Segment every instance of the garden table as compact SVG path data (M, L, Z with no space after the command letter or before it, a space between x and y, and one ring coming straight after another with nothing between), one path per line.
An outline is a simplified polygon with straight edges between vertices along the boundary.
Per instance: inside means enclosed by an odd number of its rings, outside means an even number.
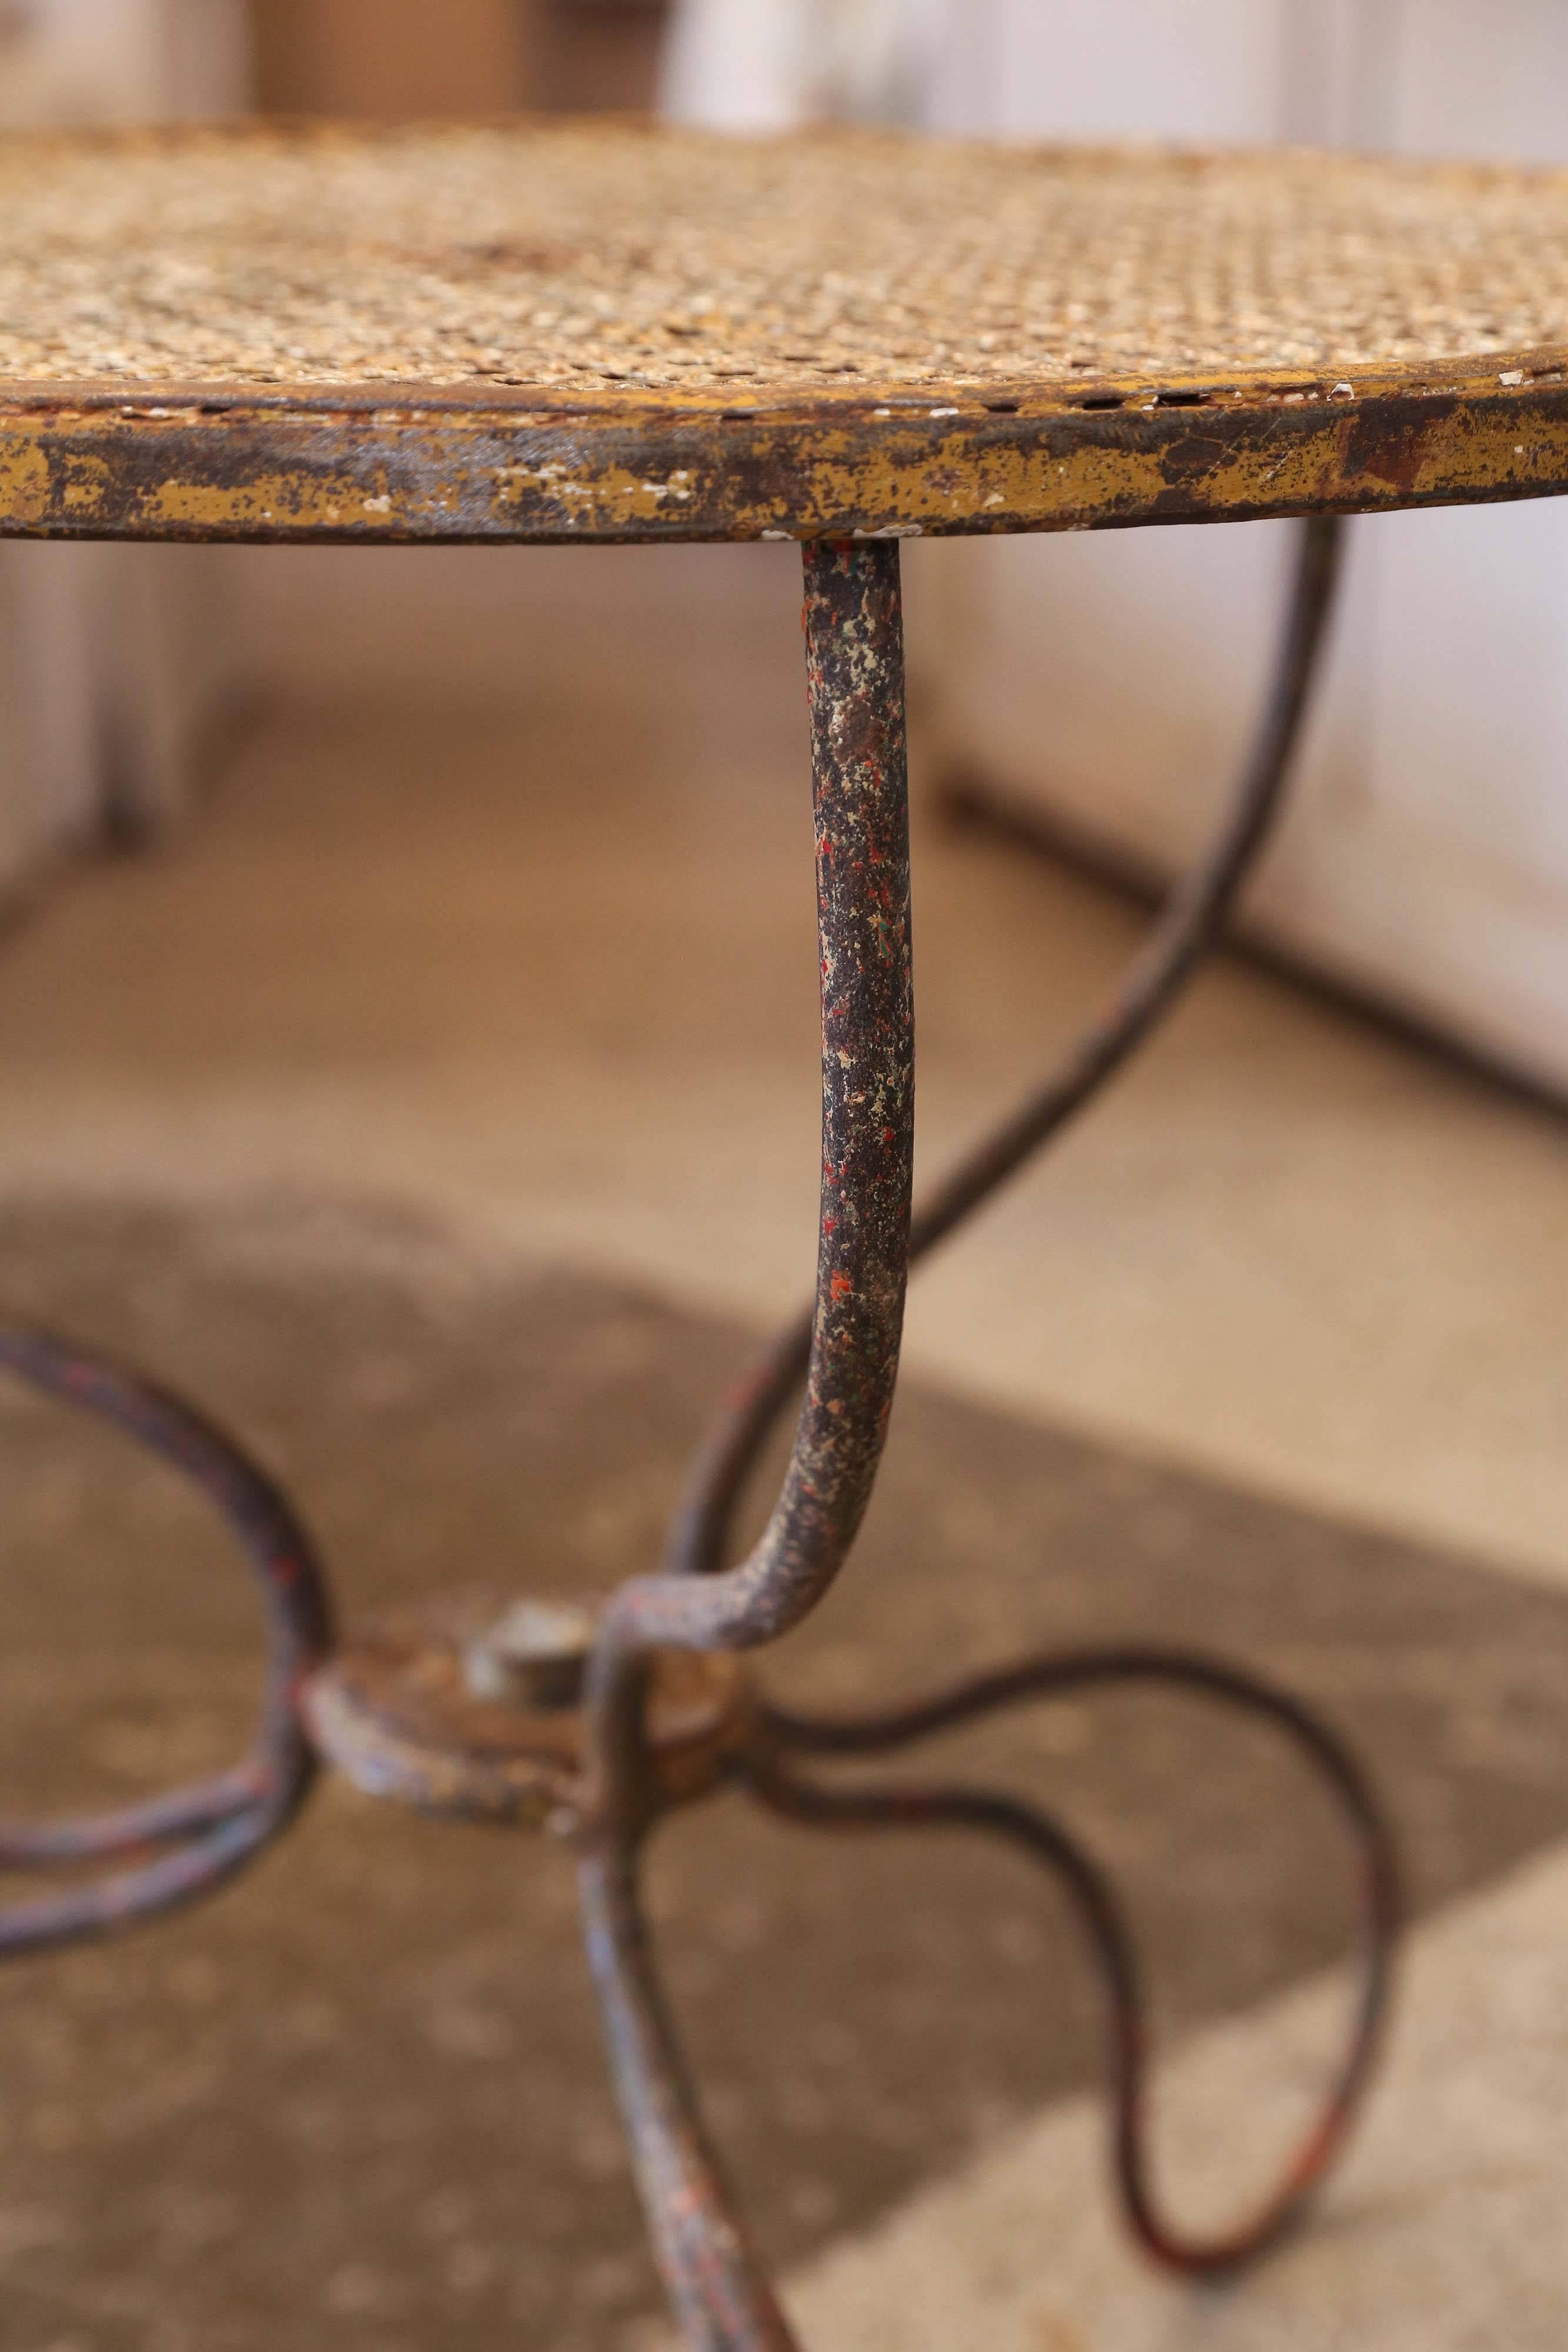
M1234 2272L1291 2227L1344 2139L1376 2053L1399 1904L1395 1855L1365 1776L1335 1732L1285 1695L1218 1658L1151 1647L1030 1657L886 1713L824 1719L774 1705L744 1661L805 1619L841 1570L871 1492L893 1402L907 1272L1091 1100L1170 1006L1216 934L1276 814L1325 637L1343 514L1568 491L1568 174L1308 154L994 148L840 131L759 141L570 121L453 129L244 128L16 139L0 145L0 533L32 538L382 544L797 540L802 548L821 966L822 1178L816 1298L722 1406L662 1561L586 1611L538 1593L432 1596L428 1607L339 1638L320 1565L290 1503L232 1439L144 1377L47 1331L4 1326L0 1356L24 1380L130 1431L187 1474L235 1526L269 1609L271 1675L255 1749L234 1771L113 1815L0 1830L0 1866L70 1875L0 1915L0 1948L19 1956L124 1928L220 1885L287 1827L325 1759L372 1791L435 1811L551 1832L576 1859L589 1958L655 2249L687 2342L713 2352L794 2343L725 2181L664 2000L638 1886L642 1851L669 1811L735 1784L782 1814L839 1831L968 1827L1012 1843L1054 1873L1078 1910L1106 1982L1116 2177L1133 2231L1152 2257L1194 2275ZM1059 1068L917 1208L912 1206L914 1046L899 541L910 538L1262 518L1304 517L1294 588L1257 739L1212 846L1176 889L1120 991ZM1145 2154L1147 2040L1138 1963L1112 1878L1063 1826L1009 1795L845 1771L1001 1706L1107 1682L1175 1683L1265 1718L1324 1780L1351 1833L1360 1905L1364 1985L1345 2052L1313 2127L1270 2195L1227 2235L1195 2242L1166 2221ZM792 1455L765 1533L736 1561L731 1526L762 1447L800 1395Z

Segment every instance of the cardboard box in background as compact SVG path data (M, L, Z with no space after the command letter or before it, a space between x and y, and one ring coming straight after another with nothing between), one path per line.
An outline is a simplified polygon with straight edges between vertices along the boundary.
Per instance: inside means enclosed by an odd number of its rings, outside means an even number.
M425 0L252 0L258 102L268 111L353 117L436 117L505 113L521 103L528 9L513 0L446 0L437 8Z
M531 72L528 103L551 110L587 112L604 110L644 112L653 110L659 94L664 39L672 10L668 0L534 0L530 10Z
M265 111L386 119L478 118L529 108L555 110L644 110L653 105L665 9L662 0L444 0L438 8L428 0L251 0L258 101Z

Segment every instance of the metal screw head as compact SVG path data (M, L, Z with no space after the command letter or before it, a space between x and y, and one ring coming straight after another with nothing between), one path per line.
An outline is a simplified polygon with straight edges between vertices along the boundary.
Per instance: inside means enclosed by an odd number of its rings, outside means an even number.
M595 1637L594 1619L587 1610L559 1602L523 1600L512 1603L496 1622L468 1643L463 1655L464 1679L474 1697L530 1709L569 1708L580 1703L587 1660Z

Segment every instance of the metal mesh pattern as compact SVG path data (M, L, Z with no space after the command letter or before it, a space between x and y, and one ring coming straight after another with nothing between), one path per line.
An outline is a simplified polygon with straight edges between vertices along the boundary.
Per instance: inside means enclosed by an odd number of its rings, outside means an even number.
M1511 354L1568 341L1568 173L1377 161L1292 152L1265 154L988 148L849 132L762 141L572 123L362 134L319 129L14 140L0 143L0 383L316 387L392 380L445 387L634 388L696 395L1087 383L1097 378L1239 382L1274 370L1333 373Z

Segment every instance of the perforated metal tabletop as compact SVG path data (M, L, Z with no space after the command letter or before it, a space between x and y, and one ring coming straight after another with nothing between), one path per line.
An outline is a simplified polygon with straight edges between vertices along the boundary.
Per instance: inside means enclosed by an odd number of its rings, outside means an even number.
M1284 153L993 148L849 132L762 140L575 122L380 131L243 129L0 142L0 530L166 538L696 539L1018 530L1496 499L1568 485L1568 173Z

